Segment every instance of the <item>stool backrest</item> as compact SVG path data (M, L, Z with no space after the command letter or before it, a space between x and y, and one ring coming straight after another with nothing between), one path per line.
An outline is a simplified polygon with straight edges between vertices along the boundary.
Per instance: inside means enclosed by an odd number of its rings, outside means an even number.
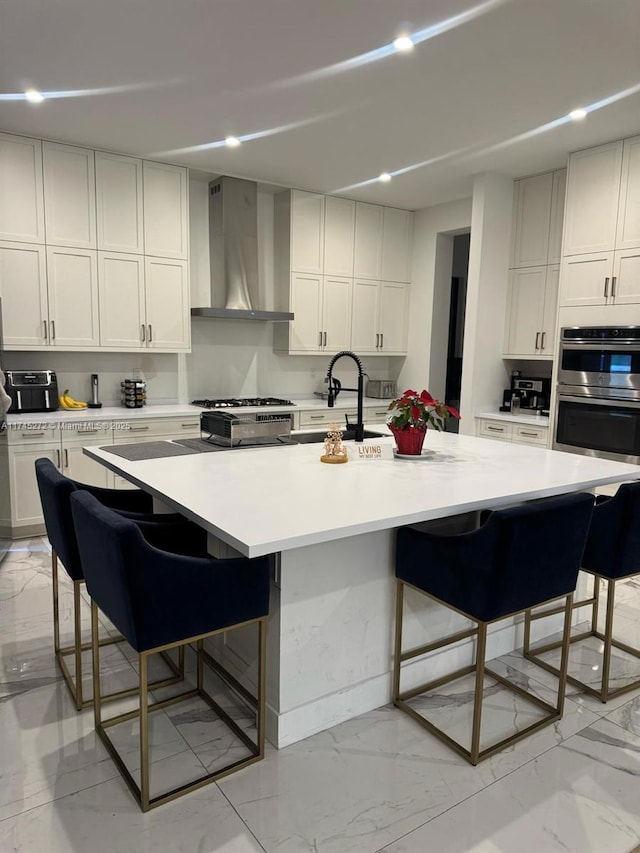
M72 580L83 580L83 574L70 505L70 495L78 489L74 481L62 475L48 458L41 458L35 461L36 477L41 500L47 535L53 548Z
M621 484L614 496L596 504L592 519L582 564L584 568L610 578L617 578L640 573L640 482Z

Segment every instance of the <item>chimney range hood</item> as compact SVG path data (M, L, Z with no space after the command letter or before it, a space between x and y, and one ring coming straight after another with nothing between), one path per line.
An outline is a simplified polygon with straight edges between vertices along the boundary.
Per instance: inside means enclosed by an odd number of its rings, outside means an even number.
M209 183L209 217L211 288L211 306L223 303L220 307L196 307L191 309L191 315L195 317L214 318L289 321L294 319L293 313L267 310L261 303L258 267L257 183L251 181L225 176Z

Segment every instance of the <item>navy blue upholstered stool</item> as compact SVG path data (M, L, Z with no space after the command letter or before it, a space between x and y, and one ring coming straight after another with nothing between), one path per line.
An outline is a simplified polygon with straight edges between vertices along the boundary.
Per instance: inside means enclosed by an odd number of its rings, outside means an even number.
M36 475L47 533L52 549L52 567L54 646L56 660L78 710L91 705L94 700L83 695L82 676L82 652L91 648L91 643L81 641L81 588L84 578L71 512L70 495L78 490L87 490L102 503L115 509L142 524L158 530L156 536L175 539L175 529L184 530L184 540L206 552L206 533L177 515L152 515L152 496L138 490L118 490L95 487L75 481L61 474L49 458L42 458L35 461ZM59 593L59 562L73 582L74 640L73 645L61 646L60 637ZM177 666L168 655L163 657L173 673L164 683L172 683L184 677L184 660L179 658ZM110 694L109 698L116 699L136 692L138 687ZM123 641L122 636L100 640L103 646ZM74 676L70 672L65 659L70 656L75 657Z
M612 648L616 648L636 658L640 658L640 650L613 638L614 623L615 587L618 580L640 574L640 483L621 484L614 497L602 496L597 497L582 563L582 570L593 575L593 597L572 603L574 609L591 605L591 629L571 637L571 645L591 637L599 638L603 644L600 686L596 688L569 674L567 680L589 694L598 698L604 703L611 698L640 687L640 665L637 679L612 690L610 685ZM540 658L541 654L559 647L557 642L547 643L532 650L530 640L530 626L532 621L546 615L529 611L526 615L525 632L525 656L554 674L558 671L556 666ZM600 584L601 579L607 580L606 608L604 632L598 630L598 619Z
M593 495L577 494L527 504L491 513L477 530L457 535L441 535L405 528L398 530L396 548L397 601L393 691L393 703L474 764L561 717L563 711L570 628L571 604L593 507ZM485 664L487 625L533 607L562 597L564 620L562 663L560 668L557 702L554 706L505 679ZM435 688L472 673L476 675L470 750L464 747L409 704L411 700ZM477 626L424 645L402 651L404 596L405 585L463 615ZM482 704L485 675L528 699L546 712L545 716L523 729L481 749ZM475 663L406 691L401 690L401 663L440 649L470 637L475 637Z
M161 550L149 542L135 523L105 507L89 493L78 491L71 496L72 512L88 590L92 600L92 616L94 709L96 730L144 812L261 759L264 755L266 630L270 583L268 558L220 560L182 555ZM196 695L201 696L246 748L249 756L233 760L217 770L179 787L150 797L149 713ZM115 624L139 655L139 710L102 720L98 631L98 608ZM203 642L207 637L251 625L258 627L258 695L252 694L203 650ZM148 658L153 653L183 647L188 643L196 643L198 661L196 689L149 705ZM257 735L254 741L205 690L203 663L212 663L214 671L255 714ZM135 717L140 718L140 786L134 779L107 733L108 728Z

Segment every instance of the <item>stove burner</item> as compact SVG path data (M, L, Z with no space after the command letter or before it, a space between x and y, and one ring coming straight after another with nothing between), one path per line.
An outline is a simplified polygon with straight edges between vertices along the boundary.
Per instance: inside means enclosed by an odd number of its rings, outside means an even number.
M191 402L194 405L208 409L248 407L277 406L293 405L290 400L270 397L258 397L256 398L237 398L197 399Z

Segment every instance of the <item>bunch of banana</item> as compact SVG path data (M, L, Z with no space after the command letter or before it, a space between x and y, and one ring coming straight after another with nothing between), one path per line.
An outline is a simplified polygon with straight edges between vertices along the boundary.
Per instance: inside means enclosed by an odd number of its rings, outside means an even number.
M59 397L59 404L64 409L70 410L87 409L87 402L76 401L69 393L67 388Z

